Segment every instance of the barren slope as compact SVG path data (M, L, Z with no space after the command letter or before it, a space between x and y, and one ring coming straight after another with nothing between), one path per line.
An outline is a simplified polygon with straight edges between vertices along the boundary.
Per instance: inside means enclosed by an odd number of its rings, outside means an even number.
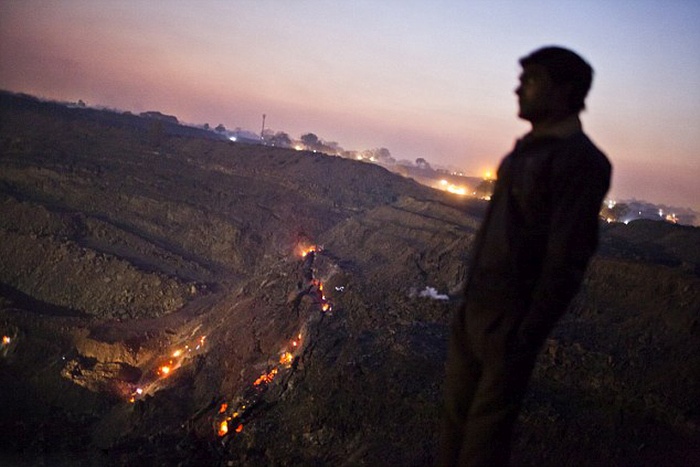
M222 465L430 464L434 457L448 318L457 305L472 238L485 205L461 200L428 189L373 165L306 152L234 144L148 123L128 115L73 109L0 94L0 333L9 338L0 352L0 402L5 412L0 424L0 459L9 464ZM582 293L543 351L519 426L514 461L526 464L691 464L698 460L699 370L698 229L644 222L607 226ZM448 301L420 297L427 286L451 297ZM302 257L301 250L316 245L316 252Z

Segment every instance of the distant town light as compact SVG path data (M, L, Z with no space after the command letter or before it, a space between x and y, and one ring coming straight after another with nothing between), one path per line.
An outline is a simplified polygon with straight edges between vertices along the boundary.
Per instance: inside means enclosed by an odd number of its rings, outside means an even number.
M230 139L230 141L235 142L237 141L237 137L236 136L232 136L228 139Z

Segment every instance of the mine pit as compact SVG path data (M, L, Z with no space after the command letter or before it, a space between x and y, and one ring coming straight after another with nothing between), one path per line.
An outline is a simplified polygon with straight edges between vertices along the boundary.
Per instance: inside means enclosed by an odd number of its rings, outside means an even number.
M0 465L433 465L436 452L448 327L466 277L472 242L486 202L425 187L373 164L308 152L216 140L212 133L173 125L158 142L148 137L148 119L112 111L74 108L0 91L0 423ZM696 465L700 454L700 393L695 376L700 368L698 227L643 221L601 224L601 241L580 293L540 355L518 425L512 461L521 465Z

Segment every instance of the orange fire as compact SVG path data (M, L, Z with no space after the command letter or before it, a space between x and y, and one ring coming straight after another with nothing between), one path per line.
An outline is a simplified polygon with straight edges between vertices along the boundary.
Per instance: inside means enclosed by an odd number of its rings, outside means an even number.
M171 371L171 367L167 365L166 365L159 367L159 374L163 376L167 376Z
M11 343L11 339L10 337L5 335L2 339L2 344L5 345L9 345Z
M263 383L267 384L271 383L274 378L278 372L278 368L273 368L269 373L265 373L258 378L253 384L254 386L258 386Z
M236 427L235 432L238 433L242 432L243 428L243 424L240 424Z
M222 403L220 408L219 413L223 413L227 410L228 406L228 404L226 403Z
M283 365L291 365L293 361L294 357L291 352L284 352L280 357L279 363ZM296 345L296 341L292 344Z
M299 245L296 248L297 254L298 254L303 258L304 258L309 254L312 252L319 253L322 249L323 248L316 245L311 246Z
M228 422L229 421L225 420L220 423L219 428L217 434L221 437L227 434L228 432Z

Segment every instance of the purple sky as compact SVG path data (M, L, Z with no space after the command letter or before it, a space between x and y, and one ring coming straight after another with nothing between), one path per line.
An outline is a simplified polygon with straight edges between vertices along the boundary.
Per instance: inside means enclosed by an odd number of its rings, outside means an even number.
M349 150L387 147L395 158L413 160L421 156L436 165L460 168L475 176L495 167L517 138L529 128L516 117L515 88L519 71L518 58L545 44L569 46L590 61L597 73L583 118L585 130L611 158L615 168L611 197L639 199L700 210L700 52L700 2L676 0L435 1L381 0L348 2L325 0L175 1L25 0L0 2L0 89L133 111L158 110L190 123L241 127L259 132L263 112L267 115L266 127L288 132L293 138L310 131Z

